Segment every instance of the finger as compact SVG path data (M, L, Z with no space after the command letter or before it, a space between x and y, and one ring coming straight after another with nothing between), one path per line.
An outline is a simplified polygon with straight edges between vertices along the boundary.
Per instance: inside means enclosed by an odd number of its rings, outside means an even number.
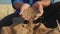
M28 17L24 16L21 14L21 17L25 20L29 20Z
M21 14L20 16L24 19L25 19L23 15Z
M35 17L34 20L36 20L40 17Z
M41 5L40 4L38 9L40 14L41 12L43 15L43 6Z
M37 16L33 19L36 20L40 17Z
M37 4L36 3L32 5L34 6L31 7L37 8Z
M19 16L20 15L23 13L24 9L25 8L21 8Z
M35 17L34 19L36 20L37 19L40 17L40 13L38 13Z

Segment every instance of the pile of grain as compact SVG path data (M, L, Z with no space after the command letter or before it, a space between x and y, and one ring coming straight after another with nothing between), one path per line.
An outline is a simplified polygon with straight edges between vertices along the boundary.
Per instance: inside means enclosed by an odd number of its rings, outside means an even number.
M27 17L29 17L29 22L26 24L14 24L10 26L2 27L1 32L1 34L60 34L58 31L59 30L55 30L53 29L47 28L41 23L34 24L33 21L33 19L32 19L37 13L35 9L31 10L33 9L30 8L28 9L24 12L23 12L22 16L23 15ZM32 11L33 14L31 14ZM30 11L31 11L31 12L30 13ZM34 11L35 11L35 12L34 13Z

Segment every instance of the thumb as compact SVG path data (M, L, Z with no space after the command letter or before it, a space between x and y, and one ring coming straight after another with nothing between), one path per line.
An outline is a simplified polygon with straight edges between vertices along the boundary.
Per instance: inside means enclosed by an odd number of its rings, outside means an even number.
M23 13L24 9L21 9L19 15L21 15Z
M33 19L36 20L40 17L37 16Z

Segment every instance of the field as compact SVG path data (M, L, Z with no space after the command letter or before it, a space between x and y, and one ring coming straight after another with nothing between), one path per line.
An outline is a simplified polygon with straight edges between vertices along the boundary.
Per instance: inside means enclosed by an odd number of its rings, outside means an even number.
M13 10L12 5L6 4L0 4L0 19L1 19L6 16L14 12L14 8Z

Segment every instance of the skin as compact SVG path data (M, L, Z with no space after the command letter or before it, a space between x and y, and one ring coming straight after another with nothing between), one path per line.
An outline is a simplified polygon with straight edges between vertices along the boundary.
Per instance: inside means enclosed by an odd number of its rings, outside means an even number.
M39 18L39 17L43 15L43 8L49 6L51 1L49 0L40 0L42 1L38 1L33 4L32 7L37 8L39 12L34 19L35 20ZM30 7L30 5L26 3L22 3L18 2L13 5L16 9L21 11L19 15L23 18L25 18L25 16L21 16L23 11L28 8ZM28 18L24 19L27 20L28 20Z
M51 2L50 0L40 0L42 1L38 1L33 4L33 7L37 8L39 11L39 12L36 16L34 20L35 20L42 16L44 11L43 12L43 8L49 6Z
M46 7L50 5L51 1L52 0L42 0L40 1L44 8L45 7Z

